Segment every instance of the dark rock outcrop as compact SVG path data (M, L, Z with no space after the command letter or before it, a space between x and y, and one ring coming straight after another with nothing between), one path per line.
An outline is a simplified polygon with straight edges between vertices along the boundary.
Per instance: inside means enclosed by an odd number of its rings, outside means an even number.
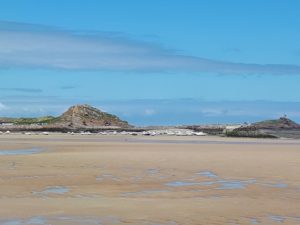
M300 129L300 125L289 119L285 117L280 117L279 119L275 120L268 120L260 122L255 123L251 125L253 127L257 129Z
M225 132L226 136L237 137L246 137L267 138L274 138L278 137L278 138L282 137L289 138L300 138L299 133L300 129L300 125L289 119L285 117L282 117L276 120L267 120L251 124L251 125L247 126L243 126L232 131L229 131Z

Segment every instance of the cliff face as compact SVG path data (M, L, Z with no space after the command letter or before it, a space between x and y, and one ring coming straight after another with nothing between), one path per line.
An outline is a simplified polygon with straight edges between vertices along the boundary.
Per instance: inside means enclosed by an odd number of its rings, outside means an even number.
M54 123L57 125L74 128L93 128L106 126L107 127L111 126L112 127L130 127L130 126L127 121L123 121L116 116L108 113L103 112L96 108L92 107L88 105L76 105L71 107L64 113L59 117L58 117L56 122Z

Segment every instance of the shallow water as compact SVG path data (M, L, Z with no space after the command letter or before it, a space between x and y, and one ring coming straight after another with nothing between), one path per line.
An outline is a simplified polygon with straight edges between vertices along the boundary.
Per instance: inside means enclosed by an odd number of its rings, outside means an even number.
M261 223L257 220L259 219L254 218L250 218L250 223L254 225Z
M169 221L171 222L163 223L150 223L147 225L180 225L178 223L174 221Z
M150 175L154 175L159 173L159 169L153 168L149 168L151 169L147 169L147 173Z
M256 183L256 180L244 180L246 181L238 180L218 180L216 181L198 182L177 181L170 182L165 184L166 186L175 187L195 186L208 186L219 185L219 187L215 187L214 189L218 190L237 189L243 189L247 187L247 185Z
M270 215L269 218L271 220L279 223L283 223L285 221L285 217L277 215Z
M118 181L122 180L120 178L115 176L111 174L102 174L104 175L100 175L96 177L96 181L110 180L114 181Z
M219 178L216 174L210 171L202 171L195 174L198 175L203 176L209 178L217 178L215 179Z
M0 156L17 155L29 155L38 153L44 150L37 148L33 148L31 149L26 149L10 150L0 150Z
M33 194L38 195L42 195L55 194L59 194L61 195L66 193L70 191L70 189L62 186L52 186L50 187L50 186L40 192L33 192Z
M203 171L195 174L197 174L197 175L210 178L217 178L215 179L219 178L217 175L210 171Z
M21 220L7 220L9 221L5 221L1 222L0 220L1 224L4 225L22 225L23 224Z
M19 219L4 220L0 220L0 224L3 225L46 225L53 224L58 225L62 224L83 225L81 224L88 225L95 225L116 224L120 224L120 220L116 217L91 217L69 216L64 216L50 217L36 216L28 219L23 220Z
M228 140L224 141L220 140L217 141L213 140L212 141L208 140L175 140L169 139L171 140L164 139L166 140L148 139L139 139L129 138L123 141L126 141L124 142L137 143L147 143L152 144L150 143L165 144L211 144L230 145L294 145L299 146L300 144L298 143L288 142L284 143L278 142L277 143L275 139L273 142L262 141L256 142L258 141L234 141ZM101 139L101 141L107 141L109 140L105 140Z
M253 179L244 180L234 179L225 179L220 177L215 173L211 171L203 171L195 173L197 176L201 176L212 180L198 182L194 179L198 179L195 176L189 179L179 180L166 183L165 184L166 186L173 187L177 187L198 186L213 186L210 188L217 190L243 189L245 189L248 185L253 184L261 185L264 186L272 188L287 188L290 186L289 185L285 183L265 182L260 182L259 180Z
M256 180L248 180L244 181L236 180L232 181L228 180L221 180L217 182L220 184L221 184L221 186L215 189L221 190L230 189L242 189L246 188L247 185L256 183Z
M197 186L198 185L202 186L205 185L205 186L214 184L216 182L197 182L181 181L172 181L174 182L169 182L165 184L166 186L175 187L193 186Z
M45 218L38 216L37 217L33 217L28 220L27 223L28 224L35 224L40 225L47 224L47 222Z
M163 193L167 193L171 191L169 190L142 190L144 191L134 192L129 192L123 193L120 195L125 197L128 196L134 196L147 195L158 194Z
M48 139L48 141L59 142L64 141L73 142L87 142L91 143L108 142L121 143L119 142L140 143L147 143L152 144L150 143L165 144L207 144L230 145L281 145L285 145L300 146L300 142L278 142L278 140L267 141L263 140L257 141L236 141L227 139L223 140L211 140L197 139L193 140L185 139L187 140L161 139L152 139L152 137L146 138L135 138L131 137L125 138L102 138L104 137L98 138L90 138L86 137L84 138L77 139L65 138L54 138ZM25 138L21 138L18 140L26 140ZM36 140L40 140L38 139L32 139L33 141Z
M263 184L266 186L277 188L287 188L288 186L288 184L282 183L277 183L271 184L273 183L269 183L267 184Z

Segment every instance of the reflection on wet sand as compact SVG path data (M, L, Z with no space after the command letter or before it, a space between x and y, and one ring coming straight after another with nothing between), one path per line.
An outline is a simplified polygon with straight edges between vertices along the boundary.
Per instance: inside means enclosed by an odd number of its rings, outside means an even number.
M27 138L11 135L0 137L0 207L0 224L10 225L27 224L108 224L169 225L194 225L205 224L226 225L235 224L240 225L263 224L300 224L300 191L299 169L300 159L299 143L288 144L266 141L261 144L252 144L261 140L240 142L242 139L226 141L223 145L223 139L199 138L195 137L185 140L154 138L145 143L143 138L131 142L121 137L107 137L99 140L98 136L78 137L63 136L31 137Z
M37 148L33 148L31 149L25 149L9 150L0 150L0 156L7 156L24 155L29 155L38 153L44 150Z

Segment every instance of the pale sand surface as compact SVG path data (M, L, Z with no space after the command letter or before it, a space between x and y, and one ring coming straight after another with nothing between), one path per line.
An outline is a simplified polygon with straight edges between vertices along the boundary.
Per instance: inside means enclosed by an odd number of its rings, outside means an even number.
M153 225L199 225L286 224L300 224L300 141L288 140L235 139L212 137L140 137L118 136L89 136L52 134L48 136L29 136L13 134L9 135L0 135L0 224L16 225L21 224L130 224ZM3 150L33 149L43 150L33 154L5 155Z

